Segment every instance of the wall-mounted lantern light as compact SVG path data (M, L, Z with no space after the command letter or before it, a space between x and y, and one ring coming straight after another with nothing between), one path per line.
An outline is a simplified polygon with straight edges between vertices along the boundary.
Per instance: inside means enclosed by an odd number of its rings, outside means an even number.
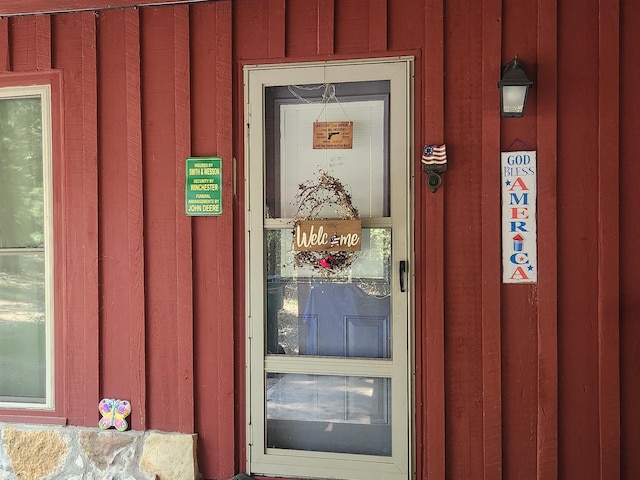
M516 55L515 58L504 67L502 71L502 77L498 83L498 87L501 92L501 115L504 117L523 117L528 89L534 84L528 78L519 59Z

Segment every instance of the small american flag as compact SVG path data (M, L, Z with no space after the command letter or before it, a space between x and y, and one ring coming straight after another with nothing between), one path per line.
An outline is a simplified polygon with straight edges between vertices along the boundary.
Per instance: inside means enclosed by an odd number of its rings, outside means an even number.
M331 247L335 247L335 246L339 245L339 239L335 236L337 235L333 235L330 239L329 242Z
M424 147L424 151L422 157L422 163L425 164L437 165L442 164L446 164L447 160L446 151L446 144L441 145L432 145Z

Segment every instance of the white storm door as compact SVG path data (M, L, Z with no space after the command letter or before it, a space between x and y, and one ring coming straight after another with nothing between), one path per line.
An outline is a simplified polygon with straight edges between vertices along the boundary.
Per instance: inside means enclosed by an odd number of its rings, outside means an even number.
M410 306L411 284L408 272L411 263L410 128L411 58L397 58L337 63L254 66L245 68L246 121L247 287L248 432L247 469L251 474L354 480L404 480L410 477L411 426L410 343ZM295 202L302 185L317 182L324 172L340 182L362 222L360 251L348 255L349 265L345 268L331 267L332 256L300 263L293 245L294 221L300 220L301 210ZM351 141L314 148L314 122L351 122ZM345 215L330 202L320 201L320 208L312 208L314 219L343 219ZM312 194L311 203L326 193L321 189ZM329 257L329 266L319 264Z

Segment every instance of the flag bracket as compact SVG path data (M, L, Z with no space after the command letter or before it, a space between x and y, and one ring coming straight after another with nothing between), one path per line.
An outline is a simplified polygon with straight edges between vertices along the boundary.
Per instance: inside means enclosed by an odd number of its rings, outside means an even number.
M441 174L447 170L447 166L446 145L429 145L424 147L422 158L422 169L426 176L426 184L433 194L441 186L442 182Z

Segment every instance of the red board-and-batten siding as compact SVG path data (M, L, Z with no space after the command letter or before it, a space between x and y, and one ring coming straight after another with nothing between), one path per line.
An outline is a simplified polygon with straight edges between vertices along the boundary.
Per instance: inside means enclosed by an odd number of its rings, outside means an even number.
M64 132L64 179L60 184L64 212L55 219L64 222L65 273L58 280L63 283L64 339L64 405L60 408L61 420L73 425L97 425L97 401L104 395L132 400L131 428L199 433L200 466L210 478L227 478L235 472L234 375L233 240L231 18L230 1L166 7L130 8L49 15L18 16L0 19L0 67L6 72L58 70L62 72ZM188 155L222 155L224 216L213 218L189 218L184 215L184 160ZM0 15L9 13L7 1L0 8Z
M200 467L207 478L227 478L244 467L244 233L242 64L415 54L415 152L426 143L448 142L450 166L436 195L426 190L416 157L415 200L416 211L415 432L417 478L427 479L519 478L606 479L640 476L640 427L638 369L640 258L632 256L640 230L636 217L640 200L634 195L640 174L635 136L640 124L634 113L640 101L632 80L640 75L640 64L619 59L640 57L632 26L640 22L640 6L619 0L553 1L485 0L472 5L466 0L304 0L238 0L156 7L129 8L0 19L0 69L9 72L62 70L64 93L64 210L65 260L64 291L66 384L64 416L74 425L95 425L99 396L112 395L133 400L132 428L199 432ZM536 286L500 284L499 150L532 148L538 151L538 206L539 280ZM222 155L224 215L216 218L186 218L183 214L183 166L186 155ZM499 119L496 83L500 66L518 53L535 82L524 119ZM22 7L34 12L52 2L16 0L1 2L0 16ZM233 196L233 155L238 156L237 195ZM81 1L58 2L63 9L84 8ZM108 1L109 6L124 6L132 1Z

